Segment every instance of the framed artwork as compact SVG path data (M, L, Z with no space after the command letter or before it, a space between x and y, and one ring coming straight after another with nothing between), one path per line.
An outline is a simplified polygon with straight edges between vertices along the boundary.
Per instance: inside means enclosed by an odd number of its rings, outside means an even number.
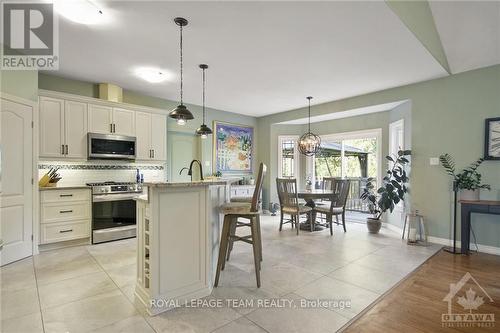
M213 124L214 131L213 140L213 172L240 174L247 173L252 173L253 161L254 129L250 126L214 121Z
M500 160L500 116L495 118L489 118L485 120L485 138L484 159L487 160Z

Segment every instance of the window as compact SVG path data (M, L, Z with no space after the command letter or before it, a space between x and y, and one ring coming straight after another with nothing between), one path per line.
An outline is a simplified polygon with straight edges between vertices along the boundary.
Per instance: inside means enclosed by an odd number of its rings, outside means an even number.
M282 178L297 178L299 174L298 170L299 166L297 144L298 137L294 136L280 136L278 142L279 140L278 153L278 176Z

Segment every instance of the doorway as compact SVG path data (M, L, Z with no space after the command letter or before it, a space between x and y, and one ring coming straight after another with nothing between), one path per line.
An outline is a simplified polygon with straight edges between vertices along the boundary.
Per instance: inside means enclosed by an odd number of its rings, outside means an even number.
M181 182L190 181L191 177L187 175L187 170L182 171L182 175L180 172L182 168L188 168L190 163L194 159L199 159L200 155L200 146L199 139L195 134L180 132L174 132L170 131L168 134L168 160L170 161L169 170L169 182ZM200 175L199 176L198 168L194 168L193 173L193 179L199 179Z

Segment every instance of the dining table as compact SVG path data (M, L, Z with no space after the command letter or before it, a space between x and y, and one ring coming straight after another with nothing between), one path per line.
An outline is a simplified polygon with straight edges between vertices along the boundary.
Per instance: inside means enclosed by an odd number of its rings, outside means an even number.
M298 197L306 201L305 205L312 208L313 210L310 217L312 220L313 225L314 223L313 231L322 231L325 227L316 221L316 213L314 209L317 205L316 200L327 199L331 200L335 200L334 191L325 189L305 189L297 191ZM308 221L300 224L300 229L302 230L311 231L310 222L312 221L308 220Z

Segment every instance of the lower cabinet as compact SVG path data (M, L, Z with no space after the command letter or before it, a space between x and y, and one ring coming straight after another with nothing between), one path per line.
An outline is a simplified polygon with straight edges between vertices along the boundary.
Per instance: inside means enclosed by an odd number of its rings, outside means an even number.
M90 237L91 231L91 196L90 189L47 189L42 191L41 195L40 224L40 244L47 244L64 241L86 238Z

